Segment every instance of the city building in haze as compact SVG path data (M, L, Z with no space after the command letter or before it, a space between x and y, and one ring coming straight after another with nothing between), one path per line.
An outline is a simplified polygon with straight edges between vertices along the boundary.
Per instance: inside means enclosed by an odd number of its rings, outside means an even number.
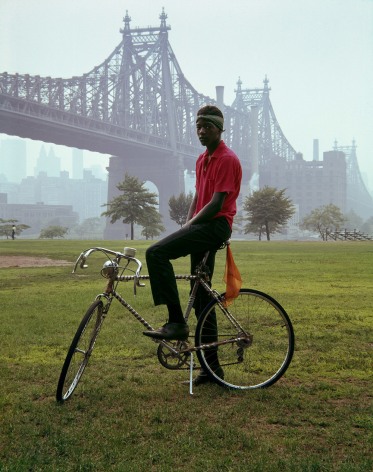
M61 159L57 157L53 146L41 145L32 174L27 176L26 167L26 157L33 162L33 156L26 156L26 140L19 140L7 139L0 142L0 192L3 196L2 203L9 205L19 213L21 206L37 205L36 209L29 210L25 209L24 215L34 215L36 219L40 221L38 213L51 215L55 210L48 207L70 207L75 216L69 220L79 223L88 218L100 217L104 210L103 206L107 201L107 179L103 168L84 169L83 151L79 149L71 149L72 157L71 164L73 179L68 171L61 171ZM25 224L33 225L23 220ZM32 233L36 233L34 226Z
M329 151L323 153L323 161L316 159L309 161L304 160L302 154L298 154L295 160L289 161L282 159L277 156L260 174L260 188L266 185L281 189L286 189L286 195L295 203L299 206L299 218L301 219L316 208L330 204L336 205L344 214L348 209L346 208L347 202L347 191L346 158L344 153L340 151Z
M41 202L46 205L71 205L73 209L79 216L81 222L88 218L99 217L104 210L103 206L107 201L107 181L95 178L90 170L84 170L82 179L71 179L68 171L61 171L59 177L50 177L44 172L40 172L36 177L30 176L22 180L18 187L18 191L16 196L17 202L9 195L8 200L9 203L36 203ZM1 182L0 184L0 191L2 191Z
M40 173L44 173L50 177L57 177L60 175L61 167L61 160L55 154L53 147L51 146L47 152L44 145L42 145L36 164L34 171L34 175L36 176Z
M31 227L23 232L22 235L38 235L42 229L51 226L59 226L71 228L78 224L78 216L76 212L74 212L71 205L45 205L41 203L35 204L18 204L0 203L0 218L7 220L11 219Z
M26 150L26 141L17 139L7 139L0 142L0 181L6 181L12 183L19 183L22 179L26 177L27 173Z
M73 148L72 151L72 178L75 179L82 179L83 177L84 162L83 157L83 151L80 149Z

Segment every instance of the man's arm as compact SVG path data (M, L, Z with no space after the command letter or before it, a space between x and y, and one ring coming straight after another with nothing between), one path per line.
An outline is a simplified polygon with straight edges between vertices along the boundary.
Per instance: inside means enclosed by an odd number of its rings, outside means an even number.
M189 210L186 225L196 224L205 222L209 221L220 211L223 206L224 201L226 196L226 192L217 192L213 194L212 198L209 203L204 206L193 218L192 216L196 207L198 197L197 193L195 194L190 207Z
M186 222L190 222L188 221L192 218L196 208L198 197L198 195L196 191L195 193L189 208L187 217Z

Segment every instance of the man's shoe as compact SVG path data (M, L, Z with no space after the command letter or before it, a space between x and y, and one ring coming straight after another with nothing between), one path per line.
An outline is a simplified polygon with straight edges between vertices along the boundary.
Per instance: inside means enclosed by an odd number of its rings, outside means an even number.
M212 380L204 371L200 371L202 372L192 381L193 386L198 386L204 384L213 382L212 381Z
M144 335L151 337L155 339L178 340L187 340L189 333L189 326L185 323L167 323L161 327L155 330L148 330L143 332Z
M192 381L193 386L197 386L208 383L216 383L216 381L209 376L206 372L202 370L198 376ZM219 378L224 379L224 373L223 369L219 366L214 370L217 375ZM182 383L186 384L189 384L189 381L185 381Z

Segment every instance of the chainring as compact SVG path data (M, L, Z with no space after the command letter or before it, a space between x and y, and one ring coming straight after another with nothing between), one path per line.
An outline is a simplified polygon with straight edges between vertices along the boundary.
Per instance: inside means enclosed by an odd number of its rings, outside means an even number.
M183 341L177 341L173 342L168 342L168 344L178 352L175 353L170 350L166 344L159 344L157 352L158 359L162 366L168 369L174 370L189 369L190 367L190 352L179 352L188 348L188 344Z

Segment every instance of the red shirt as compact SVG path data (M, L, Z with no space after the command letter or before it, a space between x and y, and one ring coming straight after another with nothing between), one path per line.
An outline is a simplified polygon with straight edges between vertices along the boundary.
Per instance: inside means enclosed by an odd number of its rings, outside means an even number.
M197 205L194 215L198 213L203 207L211 201L212 197L215 192L226 192L227 194L221 211L216 214L214 218L224 216L232 229L233 218L236 213L236 200L239 195L242 175L242 170L240 162L236 154L221 140L218 146L212 155L209 163L205 167L205 161L209 155L207 150L198 157L196 164L196 189L198 196Z

